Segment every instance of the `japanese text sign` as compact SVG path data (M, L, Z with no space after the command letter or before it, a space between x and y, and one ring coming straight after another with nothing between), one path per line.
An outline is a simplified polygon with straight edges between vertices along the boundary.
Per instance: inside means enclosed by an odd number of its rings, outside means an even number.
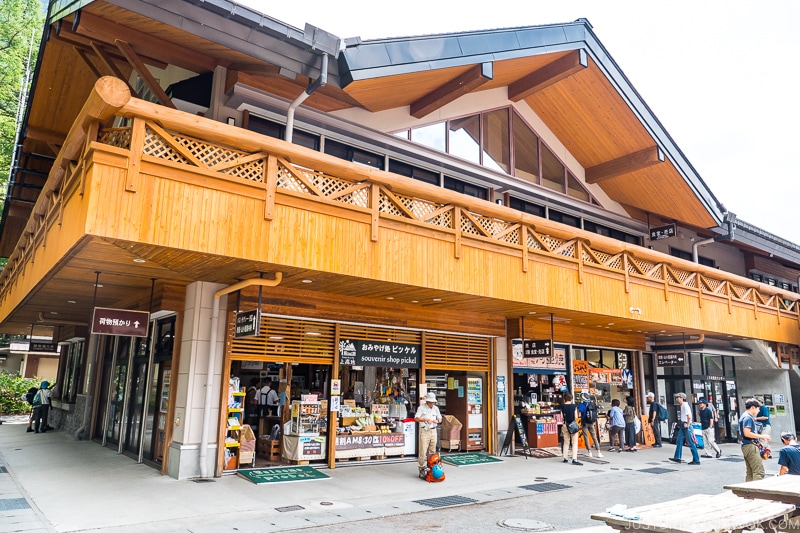
M149 312L95 307L93 315L91 334L140 337L147 337L149 321Z

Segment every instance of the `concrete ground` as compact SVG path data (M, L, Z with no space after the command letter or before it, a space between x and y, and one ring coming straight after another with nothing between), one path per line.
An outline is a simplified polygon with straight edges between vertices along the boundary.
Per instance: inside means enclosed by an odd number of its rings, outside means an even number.
M256 485L236 475L227 475L210 482L176 481L92 441L77 441L62 431L37 434L25 432L25 421L6 418L0 428L0 531L49 532L95 531L110 532L193 532L197 533L282 531L309 528L318 531L348 531L354 521L373 520L362 525L397 522L410 527L392 526L396 530L418 530L436 514L436 522L449 515L452 529L438 525L436 531L474 530L457 524L482 508L489 513L486 524L496 523L499 517L529 519L548 517L543 502L592 501L592 509L559 510L563 520L548 518L548 523L560 529L595 526L588 516L618 502L635 505L649 494L659 502L719 487L706 493L722 492L722 484L744 480L744 467L737 444L723 444L723 459L703 459L700 466L677 465L668 461L675 448L667 443L662 449L645 449L635 453L605 453L605 464L564 465L559 458L503 457L501 463L463 467L445 465L446 481L429 484L417 478L415 462L350 466L321 470L331 478L305 482ZM543 482L568 486L559 490L545 493L530 487ZM768 474L777 470L775 459L767 463ZM650 472L651 468L663 468L669 472ZM485 524L475 530L486 530Z

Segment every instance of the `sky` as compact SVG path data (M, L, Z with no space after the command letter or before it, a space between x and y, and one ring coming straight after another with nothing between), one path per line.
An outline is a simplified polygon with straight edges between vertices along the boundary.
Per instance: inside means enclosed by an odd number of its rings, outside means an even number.
M601 42L718 200L739 218L800 246L800 173L796 156L800 151L800 70L797 65L800 48L800 0L767 0L760 2L733 0L674 0L668 3L645 0L493 0L486 2L454 2L443 0L406 0L396 3L355 0L344 2L276 2L264 0L237 0L242 4L301 29L309 23L339 37L384 38L570 22L585 17Z

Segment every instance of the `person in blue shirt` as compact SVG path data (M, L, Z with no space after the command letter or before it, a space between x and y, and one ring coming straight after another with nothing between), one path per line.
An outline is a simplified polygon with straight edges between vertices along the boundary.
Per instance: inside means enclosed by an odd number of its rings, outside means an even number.
M755 418L755 421L761 425L761 431L755 431L758 433L765 435L771 435L770 413L768 405L762 404L759 409L758 413Z
M624 434L623 433L625 429L625 422L623 412L621 408L619 399L612 399L612 406L609 412L609 418L611 426L609 433L609 441L610 445L609 452L615 451L622 452L625 446ZM614 445L614 436L618 436L619 446L617 449Z
M778 460L779 468L779 475L783 475L787 474L794 475L800 475L800 445L798 445L797 438L793 433L787 431L780 434L780 438L784 446L780 451Z
M762 459L757 442L759 439L767 441L771 440L769 435L759 435L755 427L757 423L755 419L761 406L760 402L753 398L749 398L745 403L746 411L739 420L739 432L742 441L741 448L746 465L746 481L751 481L765 478L765 472Z

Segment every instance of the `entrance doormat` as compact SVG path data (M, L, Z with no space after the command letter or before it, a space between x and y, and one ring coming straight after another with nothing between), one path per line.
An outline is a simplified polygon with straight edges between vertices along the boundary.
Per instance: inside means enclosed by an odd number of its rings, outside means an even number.
M453 454L441 456L441 460L446 463L457 467L470 466L500 462L504 462L502 460L483 453L460 453L458 454Z
M531 448L526 451L530 456L537 458L550 458L555 457L557 455L545 449L535 448ZM524 456L526 452L525 450L518 450L517 453L521 453Z
M610 462L605 460L597 458L591 457L582 457L578 460L585 462L597 464L607 464Z
M294 466L290 467L268 468L240 470L236 474L256 484L307 481L319 479L327 479L329 476L310 466Z

